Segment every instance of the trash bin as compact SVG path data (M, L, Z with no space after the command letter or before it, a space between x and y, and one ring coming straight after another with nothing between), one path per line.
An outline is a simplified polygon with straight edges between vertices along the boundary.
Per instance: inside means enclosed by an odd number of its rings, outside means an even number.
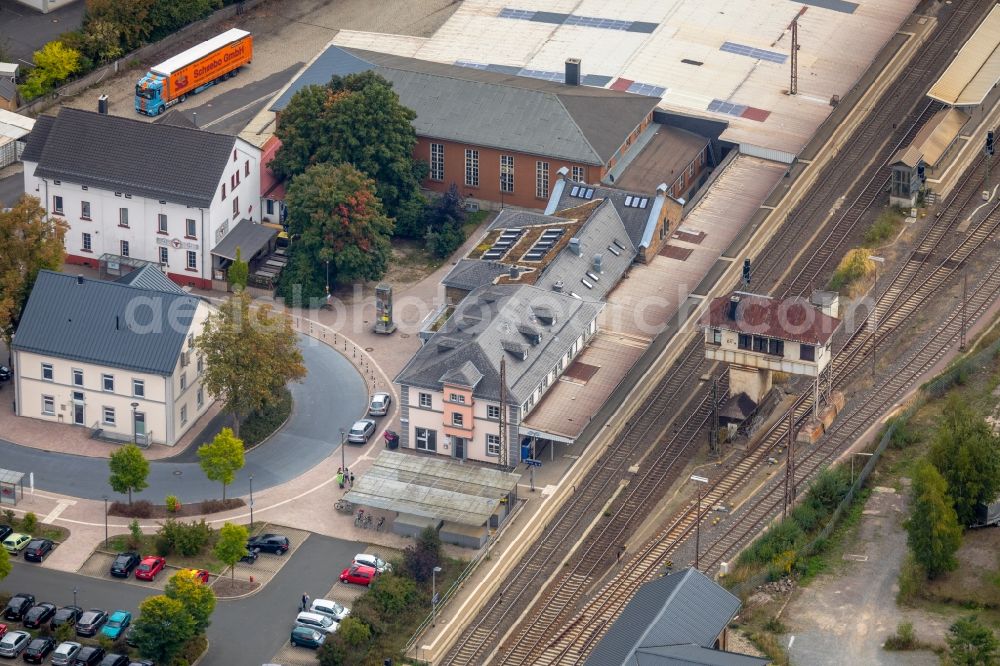
M393 450L398 448L399 444L399 435L393 431L389 430L386 430L383 435L385 440L385 444L387 448Z
M531 459L531 446L530 439L524 439L521 444L521 460Z

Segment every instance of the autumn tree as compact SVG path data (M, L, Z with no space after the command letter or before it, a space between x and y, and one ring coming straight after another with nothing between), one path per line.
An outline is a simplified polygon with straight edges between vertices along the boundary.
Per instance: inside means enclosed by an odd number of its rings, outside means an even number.
M138 446L130 442L111 454L109 461L109 466L111 473L109 483L114 491L120 493L128 493L129 502L131 506L133 491L138 492L148 487L147 479L149 472L149 463L145 458Z
M140 603L140 615L135 621L130 636L142 656L153 660L159 664L170 664L190 639L196 635L194 620L182 602L164 595L156 595L147 598Z
M194 634L199 634L205 631L210 623L210 618L216 606L216 597L212 588L198 580L191 571L181 570L170 578L165 587L164 595L181 603L192 619Z
M957 565L955 554L961 543L962 531L955 511L948 496L947 482L933 465L926 461L920 461L916 467L912 482L911 514L905 525L908 535L908 544L916 560L925 570L929 578L935 578L948 571L954 570Z
M50 91L72 74L80 69L80 52L66 45L61 41L47 42L40 50L34 52L33 56L34 68L30 70L24 83L19 86L19 91L22 97L30 100L38 97Z
M236 256L232 263L227 270L227 276L229 284L234 288L245 289L248 283L249 273L249 267L247 262L242 259L241 248L237 246L236 251Z
M991 503L1000 493L1000 439L986 422L955 396L946 403L928 457L947 482L949 495L961 525L970 525L975 521L975 505Z
M212 396L224 401L226 411L234 417L233 433L238 437L241 420L274 400L279 390L289 382L305 377L306 371L294 331L288 318L274 313L270 305L251 308L251 298L247 292L242 291L233 295L207 318L202 332L195 340L195 347L205 360L205 369L202 380L204 386Z
M197 451L200 465L209 480L222 483L223 491L222 499L225 500L226 486L233 482L236 472L244 467L244 442L236 436L231 428L223 428L212 441L199 447Z
M3 250L0 254L0 335L9 348L25 304L40 270L44 269L57 270L61 267L64 255L63 240L68 227L63 220L56 218L47 221L45 211L36 197L23 196L8 210L0 210L0 236L3 240Z
M325 284L326 263L330 264L331 279L344 283L360 280L376 280L386 272L391 252L389 239L393 228L392 220L385 215L380 201L373 191L374 183L352 166L321 164L310 167L303 173L294 177L287 191L289 231L298 238L291 246L290 271L281 277L281 294L287 299L294 297L295 280L305 277L301 283L305 298L321 295L305 291L306 285L313 289L319 284Z
M235 579L235 564L244 556L248 554L247 543L249 536L249 530L244 526L226 522L219 531L219 536L213 551L216 558L231 568L231 579Z

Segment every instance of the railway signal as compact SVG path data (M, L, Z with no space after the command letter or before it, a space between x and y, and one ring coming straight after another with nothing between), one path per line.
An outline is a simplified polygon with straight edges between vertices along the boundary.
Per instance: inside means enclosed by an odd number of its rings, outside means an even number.
M994 156L994 140L995 136L993 130L987 132L985 146L985 153L989 156Z

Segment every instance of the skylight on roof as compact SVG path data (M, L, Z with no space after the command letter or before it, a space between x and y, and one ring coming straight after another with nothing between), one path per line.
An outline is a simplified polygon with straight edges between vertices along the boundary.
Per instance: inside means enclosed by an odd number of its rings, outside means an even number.
M593 284L586 279L585 278L581 278L581 283L586 287L589 289L593 289Z
M609 245L608 248L609 251L616 256L620 256L621 255L621 251L612 245Z
M545 229L522 259L529 261L539 261L548 253L565 233L565 229L561 227L554 227Z

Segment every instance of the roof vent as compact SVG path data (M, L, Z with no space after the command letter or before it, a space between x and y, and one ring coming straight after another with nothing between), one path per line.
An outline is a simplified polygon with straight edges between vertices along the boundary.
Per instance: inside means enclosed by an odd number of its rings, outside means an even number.
M581 247L580 238L574 237L569 240L569 248L575 255L580 256L581 254Z
M502 340L501 345L504 350L523 361L527 359L528 349L526 345L508 340Z
M593 260L593 272L597 274L602 274L602 266L603 258L602 254L599 253L594 255Z
M577 58L568 58L565 62L565 73L564 80L567 85L579 86L580 84L581 60Z
M540 305L532 307L535 318L544 325L551 326L555 320L555 316L551 309L547 306Z
M661 183L657 188L657 196L665 196L668 190L668 187L666 183Z
M552 290L559 293L562 293L564 288L564 282L561 280L557 280L552 286Z
M737 313L740 302L740 297L737 295L731 295L729 305L727 316L730 320L737 321Z
M509 271L509 275L511 279L515 280L519 278L519 267L511 265Z

